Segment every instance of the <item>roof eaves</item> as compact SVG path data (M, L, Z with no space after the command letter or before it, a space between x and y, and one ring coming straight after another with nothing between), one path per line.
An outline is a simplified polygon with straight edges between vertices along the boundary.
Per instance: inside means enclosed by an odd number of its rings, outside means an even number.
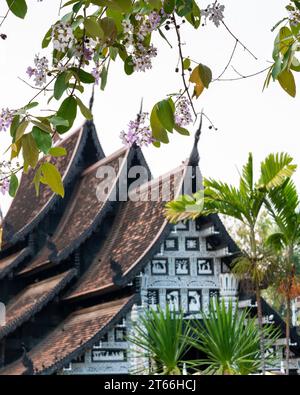
M66 275L52 290L38 301L35 305L31 307L23 314L19 317L15 319L7 325L0 327L0 339L6 336L20 326L34 315L36 314L46 306L65 286L73 279L76 274L76 269L71 269Z

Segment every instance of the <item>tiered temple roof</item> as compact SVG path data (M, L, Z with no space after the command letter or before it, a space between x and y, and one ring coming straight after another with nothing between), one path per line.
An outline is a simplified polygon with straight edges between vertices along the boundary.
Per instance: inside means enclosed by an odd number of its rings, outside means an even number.
M112 225L109 233L102 247L97 254L91 266L78 283L75 288L67 297L68 300L79 296L90 295L99 292L107 292L107 291L127 283L135 276L149 257L155 253L158 249L163 236L170 230L170 226L164 216L164 207L167 201L173 199L180 191L182 185L185 172L185 166L182 166L172 173L170 181L170 190L162 187L169 181L169 174L156 180L147 183L131 193L139 193L139 201L130 200L121 203L117 213L116 219ZM158 201L151 201L150 196L151 193L158 196Z
M104 333L114 326L129 310L135 301L135 297L131 296L123 298L87 308L78 310L72 314L65 320L39 344L28 353L28 357L32 360L36 374L52 374L67 364L73 359L79 356L96 342L100 340ZM18 375L26 373L25 367L20 359L3 369L1 373L7 375Z
M4 232L3 239L4 243L13 242L27 233L42 217L58 197L46 186L41 184L39 195L37 197L33 181L35 173L35 169L30 169L27 174L23 173L19 188L4 221ZM76 154L83 136L83 128L74 133L60 144L58 145L66 149L67 153L66 155L52 159L53 164L55 164L62 176L63 180L68 179L68 174L72 167L73 163L76 158ZM46 161L47 157L39 161Z
M34 283L26 287L18 294L10 300L6 307L6 321L5 325L0 327L0 339L12 332L39 311L57 295L72 279L76 273L74 269L73 269L40 282Z
M31 262L23 269L18 272L18 274L27 274L43 267L48 267L52 265L66 257L76 249L90 235L93 230L101 221L109 204L109 198L116 186L114 182L117 180L118 176L126 164L129 152L129 150L121 149L114 154L101 160L87 169L83 172L73 194L71 202L67 207L54 235L47 244L32 262ZM97 187L100 181L96 171L103 166L111 166L114 170L116 175L107 194L107 199L103 201L97 198L96 193ZM54 246L51 252L49 245Z
M22 342L29 348L28 356L33 363L35 374L53 374L90 348L131 309L137 298L134 279L143 269L151 257L159 251L161 243L165 240L173 227L164 218L165 203L180 194L188 165L197 166L198 156L196 144L190 159L167 175L151 181L151 175L140 148L121 149L105 158L92 122L87 122L82 128L60 143L67 151L67 156L54 159L62 175L67 194L65 201L53 194L46 186L42 186L40 196L36 197L32 181L34 172L23 175L18 192L5 219L5 244L0 256L0 288L7 310L6 324L0 328L0 345L4 339L6 344L4 365L0 374L28 374L20 356ZM213 226L219 231L207 237L214 248L227 247L229 252L234 253L238 250L217 215L199 219L199 226ZM139 195L138 199L117 200L112 198L119 193L119 185L125 175L128 186L136 179L128 179L127 171L134 165L142 165L147 169L148 181L130 191L131 197ZM98 172L104 166L110 166L116 174L106 188L105 199L97 199L97 193L100 183ZM53 233L44 235L49 223L52 223ZM33 327L37 335L33 338L30 332ZM147 198L151 194L156 197L156 201ZM227 254L225 258L230 262L231 254ZM16 356L16 349L20 351Z

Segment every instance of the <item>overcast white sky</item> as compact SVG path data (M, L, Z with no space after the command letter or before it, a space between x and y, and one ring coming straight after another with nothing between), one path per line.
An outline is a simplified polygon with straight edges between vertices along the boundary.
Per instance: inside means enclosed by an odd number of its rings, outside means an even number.
M249 150L253 152L257 164L270 152L285 151L291 154L299 164L299 121L300 79L297 80L299 91L298 96L294 99L290 97L276 84L271 83L270 88L262 93L262 88L265 74L237 82L215 82L198 100L196 107L200 111L202 107L218 128L218 132L209 131L206 123L200 145L201 169L204 176L218 178L228 182L236 183L238 176L237 169L246 161ZM107 155L121 146L119 133L135 115L139 108L141 98L144 97L144 110L150 110L154 103L180 88L179 75L174 72L178 58L176 50L171 50L158 35L159 54L151 71L127 76L123 72L121 60L111 65L106 92L97 90L94 108L94 119L102 145ZM33 63L33 58L36 53L43 53L40 48L41 40L50 25L57 17L60 0L28 0L29 10L26 20L22 21L11 16L6 21L1 32L9 35L6 41L1 40L0 71L0 107L18 108L23 105L32 97L34 92L16 77L26 78L25 69ZM270 32L271 27L285 15L285 0L254 0L250 2L234 0L224 0L226 24L255 54L260 59L256 62L240 47L236 53L232 63L236 69L244 75L256 72L267 66L267 62L271 57L274 34ZM222 71L228 60L235 41L222 26L218 29L210 24L196 32L186 24L180 30L185 41L184 54L211 67L215 77ZM170 144L158 149L150 147L143 150L155 177L176 166L189 155L193 142L193 137L186 137L175 134L170 138ZM8 141L1 132L0 153L7 147ZM176 47L175 32L168 32L168 37ZM1 196L1 208L7 209L9 202ZM4 15L5 1L0 1L0 15ZM226 75L231 78L236 76L230 68ZM297 186L300 186L300 170L296 175ZM82 118L78 118L74 127L80 126ZM204 7L210 1L202 1ZM196 126L191 128L191 132L195 132ZM90 92L86 96L87 103Z

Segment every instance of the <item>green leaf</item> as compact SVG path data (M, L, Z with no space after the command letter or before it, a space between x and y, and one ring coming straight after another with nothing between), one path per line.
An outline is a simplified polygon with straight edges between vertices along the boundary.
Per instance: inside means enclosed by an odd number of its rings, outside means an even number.
M129 56L125 59L124 65L124 69L126 74L129 75L133 74L134 70L134 65L132 56L131 55Z
M274 67L272 69L272 74L273 80L276 80L278 76L281 72L282 70L282 66L281 57L278 57L275 62L274 65Z
M11 197L15 197L15 196L19 183L17 176L14 174L12 174L10 179L9 188L9 194Z
M80 81L84 83L90 84L95 82L95 79L92 74L91 74L87 72L82 69L80 69L72 68L72 71L75 71L77 74Z
M79 1L78 3L74 4L74 7L73 5L72 9L74 13L78 13L78 12L82 6L83 5L83 1Z
M104 6L109 8L107 9L110 9L120 11L126 13L130 12L130 11L132 8L132 1L130 0L90 0L90 3L100 6Z
M293 43L294 39L293 40L293 35L291 31L287 26L284 26L280 28L279 32L276 37L274 42L273 59L276 60L280 53L283 55L287 52L289 48Z
M38 102L32 102L30 103L29 103L22 108L25 112L26 111L33 108L37 107L39 104Z
M132 1L130 0L111 0L112 6L113 9L115 7L116 10L119 10L125 13L127 13L131 11L132 7Z
M45 154L47 154L52 145L52 138L50 134L46 132L45 132L36 126L34 126L32 130L32 134L37 146L41 152L42 151Z
M185 58L183 62L184 71L185 70L186 70L190 68L191 62L189 58Z
M24 170L26 173L30 165L34 169L38 161L39 151L36 144L34 139L31 133L23 136L21 141L22 141L23 154L24 162Z
M170 14L174 11L175 7L175 0L165 0L163 6L164 11L168 14Z
M295 97L296 95L296 86L294 77L291 71L289 70L285 70L280 74L278 75L277 79L281 86L290 96Z
M199 64L198 67L198 71L200 78L202 82L206 89L207 88L208 88L210 83L212 79L212 73L210 68L202 64Z
M20 117L19 115L15 115L11 124L10 129L10 134L13 139L15 138L16 131L20 123Z
M116 60L118 53L118 48L112 47L110 47L109 50L110 59L114 61Z
M50 43L52 39L52 26L47 32L44 37L42 41L42 47L43 49L47 47Z
M108 45L112 45L115 41L117 37L117 28L113 18L107 17L103 17L99 22L102 29L104 33L104 38L107 44Z
M292 59L290 68L295 71L298 72L300 71L300 63L298 59L294 56Z
M166 130L162 125L157 115L157 109L158 111L157 105L155 105L152 110L150 117L150 123L152 131L152 136L155 140L160 141L164 143L168 143L169 142L168 135Z
M53 147L49 150L48 154L54 157L58 157L65 156L67 153L66 149L62 147Z
M175 121L174 120L174 111L171 106L168 100L162 100L156 104L156 113L159 120L162 126L170 132L173 130Z
M154 9L161 9L162 7L162 1L160 0L148 0L148 2L152 7Z
M296 6L299 11L300 9L300 1L296 0L292 0L295 5Z
M59 172L55 166L51 163L47 162L41 165L41 176L40 181L43 183L48 185L53 192L61 196L62 197L64 197L64 188L61 176Z
M176 124L175 123L174 128L179 134L189 136L190 134L190 132L186 129Z
M176 12L179 16L183 17L187 15L192 12L193 8L193 1L191 0L177 0L176 3Z
M24 19L26 15L27 11L27 5L25 0L6 0L6 2L9 8L13 14L22 19Z
M105 87L106 87L108 74L108 70L104 65L103 67L100 74L101 82L100 89L104 91Z
M57 100L59 100L62 96L65 91L68 87L68 83L66 83L66 80L67 72L62 72L56 79L54 86L54 98Z
M77 113L77 103L76 99L72 96L70 96L64 100L61 105L58 111L57 112L57 116L68 121L69 122L68 126L60 125L57 126L56 129L60 134L67 132L72 126L76 117Z
M87 32L89 36L90 36L93 38L103 38L104 34L103 30L102 29L97 21L95 17L89 17L84 20L84 25Z
M75 97L76 100L82 114L87 120L89 120L93 119L93 116L91 112L83 103L78 97Z
M124 17L123 13L116 10L111 9L107 9L106 14L106 15L114 20L118 33L120 33L123 31L123 27L122 22L124 18Z
M54 116L50 118L49 119L50 123L54 125L54 127L57 127L58 125L65 126L69 126L69 122L66 120L60 117Z
M53 133L53 131L50 124L48 119L43 117L38 117L39 121L40 122L32 120L30 121L36 126L42 130L47 133Z
M192 11L186 15L185 16L185 17L190 24L196 29L198 29L200 25L201 21L201 11L196 2L193 0L193 4Z
M25 132L27 127L28 127L29 123L29 121L22 121L19 125L16 131L14 142L16 142L21 139Z

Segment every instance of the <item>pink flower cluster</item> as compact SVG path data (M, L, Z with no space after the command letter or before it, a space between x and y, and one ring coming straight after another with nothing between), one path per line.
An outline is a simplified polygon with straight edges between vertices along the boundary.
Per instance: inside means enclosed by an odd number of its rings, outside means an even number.
M138 115L134 121L131 120L128 125L128 130L120 132L120 137L124 145L131 146L135 144L138 146L147 146L154 141L152 137L150 126L144 126L149 113L144 112Z

